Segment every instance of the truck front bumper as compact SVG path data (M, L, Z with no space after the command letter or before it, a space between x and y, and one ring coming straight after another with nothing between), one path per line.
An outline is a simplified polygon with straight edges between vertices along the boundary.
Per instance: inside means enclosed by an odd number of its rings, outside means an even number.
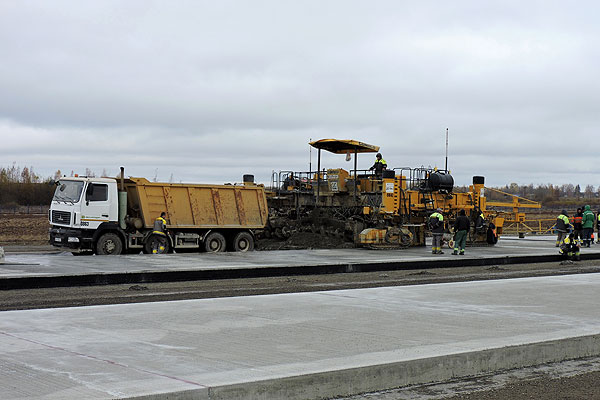
M55 227L49 228L49 243L54 246L59 247L63 247L71 249L92 249L92 237L85 235L83 231L65 228Z

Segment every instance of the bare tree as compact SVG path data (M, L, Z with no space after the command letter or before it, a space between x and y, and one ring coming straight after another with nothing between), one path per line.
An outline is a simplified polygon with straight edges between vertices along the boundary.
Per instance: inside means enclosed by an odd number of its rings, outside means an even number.
M587 199L591 199L594 195L594 186L592 185L587 185L585 189L585 198Z

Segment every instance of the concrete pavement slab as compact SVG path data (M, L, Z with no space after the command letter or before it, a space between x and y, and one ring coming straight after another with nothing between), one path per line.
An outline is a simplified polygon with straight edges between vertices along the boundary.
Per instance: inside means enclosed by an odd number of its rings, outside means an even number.
M7 254L6 263L0 266L0 289L151 282L176 280L215 279L303 274L334 273L402 269L504 264L526 262L558 261L558 253L554 243L554 237L538 237L519 239L502 238L496 246L467 248L467 256L454 256L447 250L445 255L432 255L428 247L418 247L400 250L333 249L308 250L262 251L243 253L183 253L163 255L81 256L76 257L69 253L49 254ZM582 258L600 258L600 246L582 250Z
M82 398L209 399L312 399L383 389L559 360L600 354L600 273L565 276L291 294L42 310L0 312L0 399L77 399Z

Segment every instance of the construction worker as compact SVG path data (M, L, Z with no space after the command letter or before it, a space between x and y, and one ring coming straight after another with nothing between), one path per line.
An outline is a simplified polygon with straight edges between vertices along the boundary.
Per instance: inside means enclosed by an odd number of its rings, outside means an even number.
M595 218L594 214L591 210L591 208L589 205L585 205L584 209L582 225L583 229L583 245L590 248L591 238L593 231Z
M470 229L470 221L466 214L463 208L459 213L454 225L455 238L454 239L454 250L452 254L455 255L459 254L464 256L467 236Z
M555 225L555 229L557 233L556 247L558 247L562 244L568 233L570 229L570 222L566 210L562 210L560 215L558 217Z
M565 258L570 259L574 261L580 261L580 246L578 241L575 237L574 233L570 233L563 241L560 246L559 253L565 257Z
M597 228L598 234L598 241L597 239L596 244L600 244L600 209L599 209L597 214L596 221Z
M375 170L375 173L377 177L381 177L382 175L383 169L384 171L387 167L387 163L382 157L381 153L377 153L376 158L374 165L369 169L371 170Z
M296 178L294 177L294 173L290 172L286 177L283 182L282 187L283 190L290 190L295 188L296 187L300 186L300 181Z
M167 240L166 235L166 227L167 223L165 217L166 219L166 212L161 212L160 216L156 219L153 226L153 230L152 234L156 236L155 240L151 243L153 244L152 249L153 254L163 253L165 251L166 247Z
M444 219L441 208L437 208L435 212L429 217L429 223L432 233L432 254L444 254L441 247L444 230Z
M485 226L485 217L483 213L479 207L475 207L473 211L473 215L475 220L475 228L478 233L482 231Z
M583 213L582 208L577 208L576 214L574 215L573 222L573 232L575 240L582 240L583 238L583 228L582 224L583 220Z

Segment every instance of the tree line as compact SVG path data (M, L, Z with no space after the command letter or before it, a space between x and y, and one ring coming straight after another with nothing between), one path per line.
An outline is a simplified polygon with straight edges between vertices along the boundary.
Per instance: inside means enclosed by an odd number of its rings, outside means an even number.
M30 205L49 205L56 187L52 183L62 177L63 173L59 169L50 177L42 177L36 173L32 167L21 167L14 164L9 167L0 167L0 205L5 206ZM542 203L543 207L555 208L566 207L571 208L580 206L584 204L600 205L600 187L596 188L592 185L583 186L571 184L555 185L551 184L533 185L520 185L516 183L511 183L502 187L494 187L494 189L507 193ZM486 190L486 198L491 201L511 201L508 197L491 190ZM467 186L456 187L455 191L463 192L468 190ZM85 175L91 177L97 176L87 167ZM108 176L104 169L101 176ZM72 170L70 176L74 175ZM156 181L156 177L152 180Z
M33 171L33 167L19 167L14 164L9 167L0 167L0 206L11 207L37 205L49 205L56 187L52 183L54 178L43 178ZM60 171L57 171L58 177L60 176Z

